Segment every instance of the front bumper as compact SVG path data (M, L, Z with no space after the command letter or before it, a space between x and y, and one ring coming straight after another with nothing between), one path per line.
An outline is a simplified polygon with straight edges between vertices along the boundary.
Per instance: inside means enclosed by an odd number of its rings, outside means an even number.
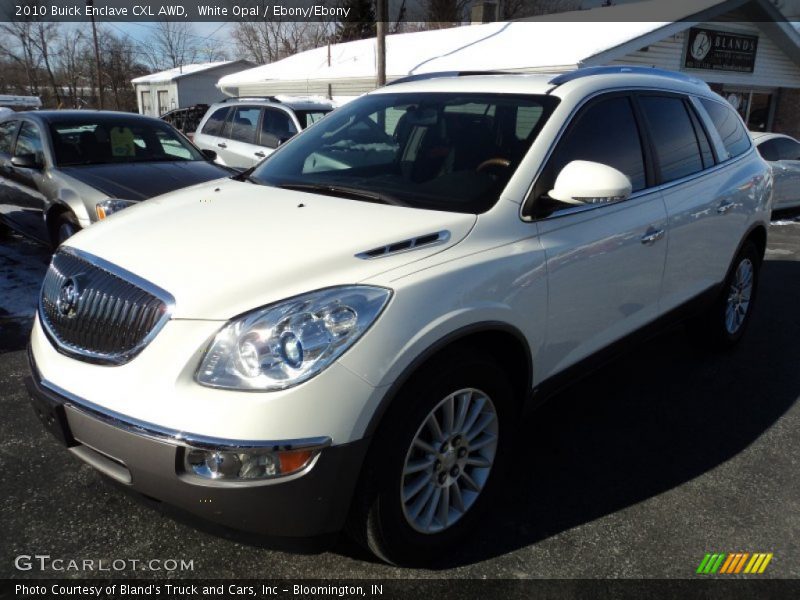
M338 531L343 527L368 443L367 438L341 445L324 447L312 462L298 473L277 479L247 482L235 481L226 482L207 480L182 473L183 454L188 447L246 448L254 444L278 446L283 449L326 446L331 440L297 440L274 442L256 442L225 440L166 430L131 420L80 400L44 382L29 351L31 374L25 381L35 411L46 427L76 456L102 473L138 492L208 520L238 529L269 535L284 536L312 536Z

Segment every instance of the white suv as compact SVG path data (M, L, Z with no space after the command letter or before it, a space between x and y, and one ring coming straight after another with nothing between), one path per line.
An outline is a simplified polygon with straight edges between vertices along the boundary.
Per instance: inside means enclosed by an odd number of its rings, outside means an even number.
M137 205L70 239L55 255L45 280L30 346L30 390L38 414L74 454L107 475L147 495L223 524L264 533L302 536L347 529L377 554L396 563L421 562L459 539L480 518L509 454L519 415L637 333L694 314L693 329L718 345L731 345L740 339L752 312L770 210L772 178L735 111L700 81L655 69L608 67L560 75L444 75L383 87L346 105L293 139L255 169L226 182L197 186Z
M210 107L198 126L193 138L194 143L202 149L215 152L219 163L227 166L244 169L255 165L298 132L316 122L333 110L333 104L327 101L298 98L268 96L264 97L229 98Z

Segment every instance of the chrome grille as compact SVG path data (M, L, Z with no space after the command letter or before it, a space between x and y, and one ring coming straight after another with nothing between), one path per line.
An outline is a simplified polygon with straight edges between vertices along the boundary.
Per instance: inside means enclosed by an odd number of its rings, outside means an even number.
M170 317L174 300L167 292L116 266L96 257L66 246L54 255L44 280L39 305L39 317L47 336L60 352L91 362L118 365L128 362L148 344Z

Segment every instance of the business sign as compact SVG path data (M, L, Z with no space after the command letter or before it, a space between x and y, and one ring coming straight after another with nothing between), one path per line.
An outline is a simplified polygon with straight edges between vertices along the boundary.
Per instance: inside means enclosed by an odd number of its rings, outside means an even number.
M686 68L710 70L717 70L753 73L758 42L758 36L700 28L690 28L684 64Z

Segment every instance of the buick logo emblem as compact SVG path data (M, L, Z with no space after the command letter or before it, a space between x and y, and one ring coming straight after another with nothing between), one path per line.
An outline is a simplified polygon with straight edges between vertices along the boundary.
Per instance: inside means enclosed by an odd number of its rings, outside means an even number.
M64 317L71 318L75 316L77 309L78 303L81 293L76 277L71 277L63 283L59 291L56 303L56 308L59 314Z

